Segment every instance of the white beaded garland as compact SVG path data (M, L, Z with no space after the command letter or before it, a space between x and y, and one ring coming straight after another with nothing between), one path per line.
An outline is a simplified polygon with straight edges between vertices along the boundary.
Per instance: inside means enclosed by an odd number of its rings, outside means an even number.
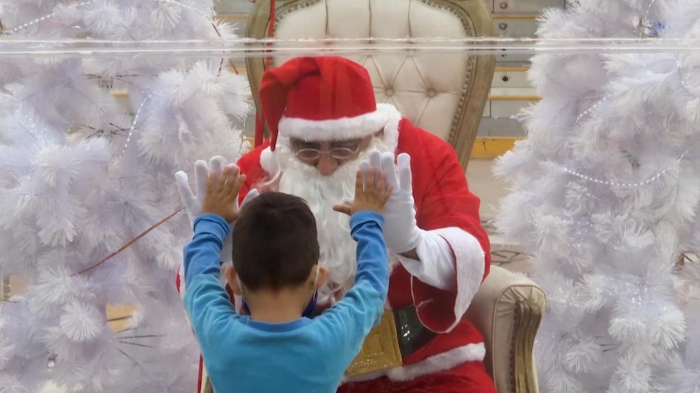
M27 28L32 25L36 24L53 17L57 14L53 12L36 19L18 26L12 29L5 31L5 34L10 35ZM186 5L174 0L155 0L162 3L168 3L175 4L181 7L188 9L192 11L208 18L211 16L206 13L201 11L190 6ZM92 4L99 2L105 1L107 0L91 0L73 5L73 7L77 8Z
M136 127L137 122L144 107L147 101L148 101L157 93L153 92L146 96L139 106L132 121L131 127L130 128L124 145L120 153L117 158L119 161L125 153L128 147Z
M52 17L57 13L53 12L36 19L18 26L5 32L7 35L13 34L28 27L41 22ZM73 7L77 8L106 0L92 0L73 5Z
M611 187L630 188L637 188L648 185L659 179L659 178L672 169L671 165L656 174L641 182L615 182L607 180L591 177L564 167L561 168L563 172L593 183L606 185ZM676 161L679 162L691 151L693 147L689 147Z
M592 106L583 112L578 116L577 117L575 123L577 125L579 124L581 119L590 113L594 110L604 102L608 100L611 96L612 95L608 94L601 99Z

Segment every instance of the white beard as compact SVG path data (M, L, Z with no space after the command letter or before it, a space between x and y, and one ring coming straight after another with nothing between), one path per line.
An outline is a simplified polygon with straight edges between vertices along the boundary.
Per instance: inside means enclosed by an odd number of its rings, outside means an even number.
M320 266L328 268L330 272L329 282L319 290L319 304L332 304L341 299L348 290L352 287L356 270L356 242L350 237L349 216L333 211L333 206L340 203L345 198L352 200L354 196L356 173L360 163L369 159L369 153L373 150L384 152L389 150L381 139L373 137L369 147L360 154L357 159L343 164L330 176L324 176L313 166L304 163L295 157L289 146L279 144L275 153L280 172L273 178L279 182L278 191L304 198L316 218L320 251Z

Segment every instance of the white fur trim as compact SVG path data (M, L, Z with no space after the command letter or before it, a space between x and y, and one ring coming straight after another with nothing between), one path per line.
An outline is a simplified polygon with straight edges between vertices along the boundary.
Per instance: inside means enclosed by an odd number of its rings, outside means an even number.
M443 237L436 231L427 231L419 229L420 236L416 251L419 259L413 259L398 255L399 260L405 269L415 278L426 284L436 288L448 291L456 291L455 268L455 261L451 247Z
M354 117L319 121L296 118L283 117L278 124L279 135L286 137L312 141L322 141L352 139L359 138L376 133L386 127L399 112L394 106L387 104L377 104L377 111Z
M399 134L399 125L402 118L401 114L394 106L386 104L378 104L378 108L380 105L389 107L386 109L389 114L388 120L384 127L384 131L383 140L386 145L390 151L395 153L398 146Z
M269 146L261 152L260 159L260 164L263 169L269 174L276 174L279 170L279 168L276 157L274 152L272 152Z
M394 381L404 381L411 380L424 375L432 374L451 369L463 363L471 361L483 361L485 356L485 347L483 343L476 343L452 349L448 351L428 358L415 364L394 368L379 372L364 375L352 378L344 376L341 383L356 382L371 380L384 376Z
M457 286L457 295L454 307L454 321L452 325L443 331L433 331L436 333L446 333L452 331L462 319L481 284L483 277L485 266L485 254L480 244L476 238L462 229L454 227L437 229L433 231L445 239L452 249L455 259ZM414 282L414 277L411 281L411 290L414 303L419 310L421 306L431 303L432 299L427 300L420 304L416 304L413 286ZM428 326L427 325L421 320L424 326ZM420 311L418 315L420 320Z
M399 125L403 115L393 106L388 104L377 104L378 111L373 113L379 112L380 108L387 116L384 125L384 130L383 141L386 145L389 151L395 152L398 146L399 132ZM270 175L278 174L279 168L276 158L276 154L268 147L261 152L260 161L261 166L266 173ZM290 145L289 137L280 135L277 140L277 146L282 145ZM301 138L311 140L314 138L306 137ZM313 123L327 123L325 122L310 122ZM329 138L321 138L318 140L324 140ZM290 119L294 120L307 121L299 119Z
M457 295L454 310L456 320L453 326L448 330L452 330L463 317L482 283L485 269L485 253L478 240L473 236L460 228L444 228L435 231L448 242L454 253L456 261Z

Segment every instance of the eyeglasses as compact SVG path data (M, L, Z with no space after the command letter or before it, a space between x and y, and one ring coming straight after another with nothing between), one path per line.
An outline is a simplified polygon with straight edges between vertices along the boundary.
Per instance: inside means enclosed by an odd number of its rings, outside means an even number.
M324 154L329 154L333 158L339 160L346 160L351 158L361 149L359 144L353 147L335 147L328 150L321 150L313 148L304 147L294 151L295 156L302 160L309 161L317 160Z

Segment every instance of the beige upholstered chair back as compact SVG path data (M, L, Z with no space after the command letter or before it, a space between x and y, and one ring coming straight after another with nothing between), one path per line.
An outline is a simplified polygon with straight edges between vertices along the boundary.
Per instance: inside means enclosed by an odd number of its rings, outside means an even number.
M495 66L495 58L491 56L476 56L463 53L436 53L382 52L381 46L386 44L375 44L369 54L345 56L367 67L371 77L378 102L394 104L401 113L415 124L447 141L455 148L462 166L466 168L489 92ZM322 38L462 38L492 35L492 20L484 0L277 0L273 37L281 39ZM269 28L270 0L257 0L247 26L247 36L251 38L266 38ZM264 59L251 57L246 60L248 74L256 105L260 109L257 93L264 69ZM274 57L270 66L281 64L290 57Z

